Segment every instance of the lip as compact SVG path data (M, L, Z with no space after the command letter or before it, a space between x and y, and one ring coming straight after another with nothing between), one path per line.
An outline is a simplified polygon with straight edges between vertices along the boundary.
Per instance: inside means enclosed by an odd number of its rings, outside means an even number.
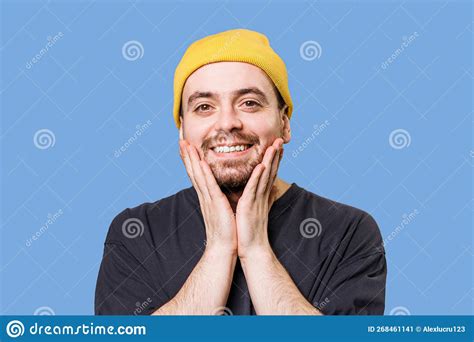
M253 145L247 149L243 151L237 151L225 153L218 153L213 150L214 149L209 149L209 150L212 154L218 158L236 158L242 156L243 156L253 149L252 148L256 145ZM219 146L218 144L216 147Z
M231 143L227 143L217 144L210 147L210 149L212 149L217 147L226 146L232 146L249 145L253 145L253 144L246 142L233 142Z

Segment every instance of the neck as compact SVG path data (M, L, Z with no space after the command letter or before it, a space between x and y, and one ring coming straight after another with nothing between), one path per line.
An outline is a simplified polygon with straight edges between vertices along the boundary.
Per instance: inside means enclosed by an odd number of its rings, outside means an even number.
M291 185L283 180L277 177L275 180L270 196L270 208L273 203L278 199L289 189ZM235 213L238 202L243 193L243 190L237 190L239 191L225 192L226 197L227 197L232 209Z

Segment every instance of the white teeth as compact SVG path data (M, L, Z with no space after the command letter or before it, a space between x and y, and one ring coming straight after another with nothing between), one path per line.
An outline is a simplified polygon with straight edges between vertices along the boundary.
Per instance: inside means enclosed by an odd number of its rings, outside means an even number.
M236 146L222 146L216 147L212 150L217 153L224 153L237 152L246 150L249 146L247 145L240 145Z

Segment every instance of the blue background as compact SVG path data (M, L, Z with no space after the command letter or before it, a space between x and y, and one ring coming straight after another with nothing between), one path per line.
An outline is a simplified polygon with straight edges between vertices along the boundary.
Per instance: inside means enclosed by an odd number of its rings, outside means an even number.
M472 146L472 4L466 1L380 2L208 2L92 1L2 1L1 83L2 109L1 135L2 157L1 284L1 314L30 314L43 310L60 314L92 314L95 283L103 249L104 238L112 218L123 209L171 195L190 184L178 154L177 133L172 117L172 84L174 69L187 46L198 38L227 29L243 27L263 32L286 63L295 110L291 121L293 137L280 167L280 177L321 195L368 211L376 218L384 238L396 232L386 246L388 266L386 314L473 314L472 264L472 170L474 153ZM123 58L122 46L133 39L141 43L144 55L133 61ZM299 48L307 41L319 42L321 55L313 60L303 59ZM40 129L49 129L54 137L54 145L43 149L36 146L33 138ZM410 143L395 149L389 141L391 132L402 128ZM63 213L34 242L26 243L48 220L48 215ZM29 63L59 31L63 35L29 68ZM416 37L389 64L383 64L416 32ZM132 137L136 138L118 158L114 153ZM137 125L144 125L149 119L152 124L137 137ZM400 230L404 217L417 210L417 214ZM314 127L327 122L325 129L316 133ZM294 153L306 141L302 153Z

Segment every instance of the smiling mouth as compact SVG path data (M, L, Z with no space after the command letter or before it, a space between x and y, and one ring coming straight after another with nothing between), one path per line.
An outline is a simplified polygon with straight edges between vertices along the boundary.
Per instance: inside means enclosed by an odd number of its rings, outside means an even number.
M210 149L217 155L222 156L236 156L244 154L254 145L252 144L234 144L230 145L226 145L218 146Z

